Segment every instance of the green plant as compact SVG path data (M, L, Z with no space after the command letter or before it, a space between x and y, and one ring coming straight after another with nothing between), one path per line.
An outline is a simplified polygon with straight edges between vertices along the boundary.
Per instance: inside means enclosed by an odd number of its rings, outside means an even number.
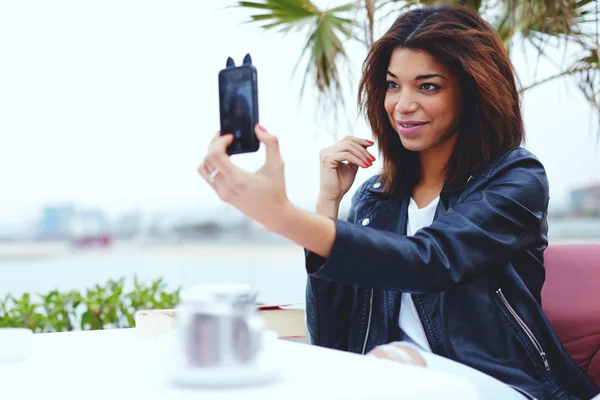
M180 302L180 288L170 293L166 291L166 284L161 277L155 281L148 287L143 287L135 276L134 281L134 290L128 294L126 296L131 305L129 309L137 310L142 309L152 309L156 308L161 309L165 309L172 308ZM133 326L134 322L134 313L123 312L130 326Z
M54 290L45 295L37 294L43 301L42 306L45 312L45 317L47 321L47 325L50 330L57 332L69 331L73 330L72 319L76 318L76 309L82 301L82 298L80 293L76 291L71 291L67 293L62 293L57 290Z
M9 312L9 302L11 298L10 294L7 294L4 299L0 299L0 328L5 327L10 327L16 324L12 316Z
M80 326L82 330L88 330L103 329L109 326L120 328L121 326L119 312L124 309L122 296L124 283L124 277L117 281L111 280L104 286L96 285L91 289L87 289L86 294L83 298L83 303L87 309L81 316Z
M47 319L40 311L40 304L33 302L29 293L25 293L19 298L12 298L13 304L14 304L13 309L9 311L11 315L10 317L14 324L20 327L28 328L35 332L42 332L46 330L47 324Z
M180 301L180 287L173 291L168 291L166 284L161 277L147 285L134 276L133 289L125 292L125 278L110 280L104 285L97 284L83 293L73 290L66 292L53 290L46 294L36 294L39 301L35 301L29 293L23 293L19 299L8 293L0 302L0 327L25 327L31 329L35 332L56 332L71 331L75 329L90 330L109 328L120 328L133 327L135 323L134 317L137 310L148 308L174 308Z

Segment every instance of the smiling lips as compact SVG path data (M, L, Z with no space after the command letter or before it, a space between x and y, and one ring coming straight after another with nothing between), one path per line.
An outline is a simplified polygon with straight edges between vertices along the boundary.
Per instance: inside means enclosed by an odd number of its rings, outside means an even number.
M400 121L396 120L397 129L400 134L407 135L413 134L420 130L423 126L424 126L429 122L417 121Z

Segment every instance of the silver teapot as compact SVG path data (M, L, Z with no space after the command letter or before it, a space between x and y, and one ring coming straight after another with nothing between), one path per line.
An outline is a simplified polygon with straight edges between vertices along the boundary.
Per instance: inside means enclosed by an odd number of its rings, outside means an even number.
M254 300L254 294L249 285L239 284L208 284L195 286L182 293L182 303L178 306L176 327L179 344L176 360L179 367L188 369L245 366L255 363L262 348L264 325L264 321L258 312Z

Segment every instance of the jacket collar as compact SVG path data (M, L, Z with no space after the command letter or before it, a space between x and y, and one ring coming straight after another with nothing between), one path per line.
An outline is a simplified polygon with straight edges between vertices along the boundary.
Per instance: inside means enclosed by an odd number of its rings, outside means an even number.
M446 182L443 187L441 192L443 193L454 192L463 191L469 183L474 177L476 175L472 174L465 180L465 181L460 184L455 186L451 186Z

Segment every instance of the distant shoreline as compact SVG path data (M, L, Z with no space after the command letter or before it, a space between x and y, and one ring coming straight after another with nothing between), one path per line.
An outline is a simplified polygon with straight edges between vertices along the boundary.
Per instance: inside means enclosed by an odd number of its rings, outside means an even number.
M222 260L224 255L230 260L242 260L279 259L293 257L303 257L302 247L290 242L274 243L249 242L245 243L220 241L210 241L175 243L140 243L132 241L119 241L107 248L90 248L78 249L71 247L70 243L65 241L58 242L0 242L0 263L11 262L32 262L56 259L87 259L91 258L148 259L209 259ZM561 239L552 239L551 243L600 243L600 237L596 240L589 238L563 238Z
M178 243L155 243L117 242L112 246L105 248L88 248L78 249L71 247L70 243L63 241L59 242L8 242L0 243L0 262L22 262L54 259L75 258L87 259L92 258L126 258L179 259L212 258L222 260L225 253L229 259L262 259L290 257L297 256L302 258L302 248L292 243L283 243L279 244L261 243L194 242Z

